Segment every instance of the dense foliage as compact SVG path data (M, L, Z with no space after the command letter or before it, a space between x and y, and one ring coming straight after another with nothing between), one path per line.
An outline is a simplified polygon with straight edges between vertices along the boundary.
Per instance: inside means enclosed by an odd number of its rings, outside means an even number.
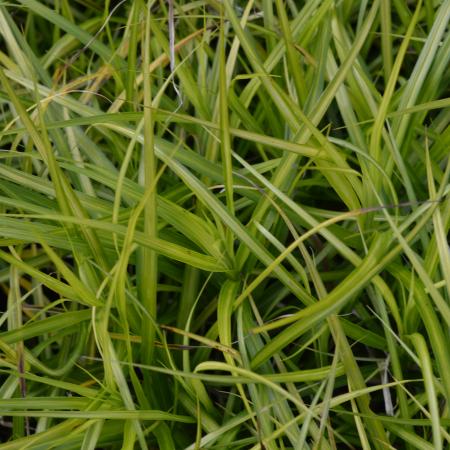
M450 1L256 0L132 0L98 2L91 0L21 0L0 3L0 279L2 291L0 326L0 449L348 449L442 449L450 446L450 255L448 241L450 222L448 71Z

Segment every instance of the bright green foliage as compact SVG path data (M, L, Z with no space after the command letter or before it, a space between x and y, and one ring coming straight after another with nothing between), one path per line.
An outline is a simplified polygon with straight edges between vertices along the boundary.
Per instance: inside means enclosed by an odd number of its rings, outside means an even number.
M450 447L450 187L448 70L450 1L252 0L21 1L0 3L0 285L2 289L0 325L0 450L7 449L286 449L442 449Z

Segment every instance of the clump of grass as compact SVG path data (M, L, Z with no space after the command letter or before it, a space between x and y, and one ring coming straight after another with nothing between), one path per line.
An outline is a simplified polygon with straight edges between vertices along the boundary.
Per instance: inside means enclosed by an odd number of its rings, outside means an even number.
M450 2L290 0L109 2L20 0L0 5L0 85L2 130L0 134L0 278L3 295L0 323L0 402L2 449L93 448L229 449L442 449L449 445L450 358L448 354L450 315L449 99L445 97L448 78Z

